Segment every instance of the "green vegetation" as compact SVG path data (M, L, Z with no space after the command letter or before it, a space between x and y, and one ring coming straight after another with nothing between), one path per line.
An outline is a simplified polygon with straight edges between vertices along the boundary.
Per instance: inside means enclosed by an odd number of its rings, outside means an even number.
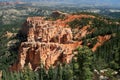
M120 67L120 63L119 65L120 59L120 45L119 47L120 43L120 33L118 33L115 38L113 38L100 47L98 49L95 53L97 58L105 59L104 60L104 62L109 64L106 64L109 66L106 66L116 71L119 71Z
M93 29L95 30L91 33L87 35L81 39L79 39L83 41L83 45L88 45L89 42L89 48L93 48L96 43L98 42L97 37L100 36L110 35L112 36L111 39L106 42L94 52L93 58L94 66L93 64L94 69L97 69L99 71L103 69L105 69L109 71L105 72L105 75L109 77L110 80L117 80L116 75L120 75L120 47L120 24L118 24L116 23L120 21L116 19L112 19L100 16L101 15L97 15L97 17L93 19L92 18L90 19L84 19L85 25L82 25L80 21L82 20L75 20L69 23L69 27L70 25L72 29L73 29L77 27L83 28L81 27L83 27L87 24L88 24L89 21L91 21L90 28L87 30L90 31ZM116 74L111 74L115 72L116 72L118 73Z
M87 47L82 47L84 48L79 48L75 51L78 51L78 54L74 57L78 59L77 60L73 59L73 61L69 64L59 64L57 67L53 68L51 67L47 72L44 67L43 68L41 64L41 68L37 71L32 71L27 68L27 67L23 69L25 70L18 72L11 72L3 71L3 75L2 80L91 80L93 79L93 75L92 62L93 56L92 56L93 54L91 50Z
M78 54L76 55L77 59L76 62L74 59L73 63L74 67L73 67L75 75L75 80L92 80L93 79L93 75L92 66L93 65L92 62L93 58L93 54L91 50L87 47L82 47L84 48L78 48Z
M72 21L69 23L68 23L71 28L76 28L77 27L82 28L84 26L88 25L89 23L90 18L83 18L81 19L76 19Z
M91 34L87 36L88 38L88 36L93 37L100 35L103 35L110 34L118 32L119 29L118 29L120 25L116 24L113 22L103 19L96 19L96 18L92 20L91 28L94 28L95 30L96 31Z
M119 20L102 17L99 15L94 15L98 17L93 19L89 18L76 19L69 23L69 26L73 29L77 28L77 27L81 28L87 25L90 25L90 28L87 30L90 31L94 28L94 32L91 33L79 40L83 40L83 45L85 46L88 44L86 43L91 43L90 46L76 49L76 51L79 53L73 57L73 59L70 64L61 64L54 68L51 67L50 69L46 71L47 70L43 67L41 68L37 71L32 71L27 68L26 67L23 71L15 72L9 72L8 69L9 66L16 62L18 54L18 46L19 46L21 42L26 40L26 36L19 34L19 28L24 21L17 21L13 24L4 25L0 25L0 71L1 69L3 73L2 80L93 80L94 76L94 69L98 70L100 73L100 70L106 69L105 76L106 76L111 80L117 80L116 76L119 75L120 75L120 31L120 24L116 24L116 22L120 22ZM91 48L95 45L97 41L97 37L100 36L109 35L107 34L112 35L112 38L106 42L94 52L91 51ZM13 36L10 38L5 37L4 35L6 31L8 31L14 33L18 33L17 35ZM19 42L16 42L13 46L9 47L7 45L8 42L12 40L16 40ZM115 72L117 72L117 74L111 74ZM93 24L89 24L90 21ZM31 13L31 17L33 14L34 13Z
M8 69L8 67L14 63L15 62L16 62L18 54L18 48L21 42L22 41L26 38L22 35L19 35L19 30L21 26L22 23L23 25L24 20L22 21L17 21L14 23L3 25L5 24L1 25L0 26L0 70L4 70ZM7 32L9 32L13 34L16 34L14 35L13 36L9 38L6 36L5 36ZM14 42L13 43L9 45L11 46L8 46L9 44L9 42ZM14 43L15 40L17 42Z

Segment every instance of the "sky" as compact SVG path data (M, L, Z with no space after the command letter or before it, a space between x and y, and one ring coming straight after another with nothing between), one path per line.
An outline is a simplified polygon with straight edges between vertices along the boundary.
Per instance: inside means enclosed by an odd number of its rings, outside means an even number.
M0 0L1 1L20 1L33 2L39 2L44 1L42 2L46 1L53 2L57 2L70 3L77 4L81 4L88 5L86 4L95 5L106 5L110 6L108 5L113 6L120 6L120 0Z

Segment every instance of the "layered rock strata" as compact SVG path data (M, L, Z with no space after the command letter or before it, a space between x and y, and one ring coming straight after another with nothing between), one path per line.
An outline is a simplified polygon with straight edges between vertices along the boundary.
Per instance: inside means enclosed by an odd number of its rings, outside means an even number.
M90 31L89 32L90 25L83 26L82 28L76 28L71 30L70 25L69 27L68 23L76 19L87 18L95 18L95 16L87 15L72 15L64 14L65 18L64 20L62 19L58 19L55 21L45 20L45 18L43 17L28 17L21 30L23 34L27 36L27 40L26 42L22 42L19 48L19 51L18 62L17 62L11 67L10 68L11 71L17 71L21 70L26 66L27 66L32 70L37 70L40 68L40 64L43 64L47 70L48 68L49 70L50 66L55 66L59 64L60 63L69 63L74 55L72 54L75 49L79 46L81 46L84 42L80 40L87 35L92 33L95 31L94 28ZM107 35L103 36L98 36L97 39L97 43L91 49L93 52L97 50L97 48L104 44L107 41L113 36L110 35ZM59 12L57 12L57 14L62 14ZM90 44L92 43L88 43L88 47ZM55 11L54 16L56 13ZM77 41L72 41L75 40Z
M18 62L11 67L10 70L17 71L22 69L26 66L28 66L33 70L37 70L39 68L40 64L43 64L47 70L51 66L55 66L59 63L69 63L73 56L72 51L79 46L82 42L76 42L72 41L72 37L73 39L71 28L67 28L58 24L54 21L47 21L43 19L45 18L39 17L28 17L26 21L22 30L23 33L27 35L27 40L26 42L22 42L20 47L19 49L19 53Z

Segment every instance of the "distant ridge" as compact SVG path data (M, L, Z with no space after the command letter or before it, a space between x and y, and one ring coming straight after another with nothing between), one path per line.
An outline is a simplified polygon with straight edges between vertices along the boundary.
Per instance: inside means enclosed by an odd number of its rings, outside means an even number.
M23 2L48 2L57 3L55 2L60 3L65 3L69 4L73 3L71 4L83 5L87 5L100 6L109 6L116 7L120 7L120 0L0 0L0 2L6 2L4 1L9 2L18 2L16 1L20 2L18 1Z

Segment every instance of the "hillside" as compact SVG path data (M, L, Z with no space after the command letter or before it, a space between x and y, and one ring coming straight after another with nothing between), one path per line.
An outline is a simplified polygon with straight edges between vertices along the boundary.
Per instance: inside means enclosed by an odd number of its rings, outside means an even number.
M0 61L0 69L3 70L3 80L6 80L7 75L11 80L15 78L18 79L22 80L22 79L27 77L29 80L30 75L34 78L30 80L39 80L40 77L44 80L55 80L58 77L60 77L60 80L66 80L66 79L70 80L74 79L77 80L81 79L78 76L81 75L79 71L83 70L79 67L83 64L85 64L82 66L88 68L89 69L85 72L95 73L94 70L102 71L103 69L108 70L102 74L101 72L99 75L103 75L112 80L115 79L117 80L116 75L117 77L120 73L120 63L119 65L120 59L120 39L120 31L119 33L120 27L120 22L117 20L104 17L103 17L99 15L86 13L73 14L63 13L58 11L54 11L52 15L45 17L28 17L24 23L23 24L21 29L15 28L8 28L8 31L3 28L2 29L3 32L0 32L0 37L1 35L0 42L1 45L0 50L0 56L1 54ZM26 71L26 67L31 69L29 70L33 70L36 72L31 72L31 74L22 72L16 73L6 73L5 71L6 69L6 72L9 67L10 71L20 71L25 69ZM44 67L43 68L43 72L41 73L41 68L40 68L41 63ZM46 69L48 70L48 73L43 73L45 68ZM117 72L117 74L112 74L113 72ZM28 77L23 76L21 75L25 74ZM74 60L77 56L78 60ZM9 76L9 75L9 74L14 76L15 77ZM85 62L86 64L82 63L79 62ZM71 73L68 75L69 70ZM83 56L87 56L84 59ZM58 72L55 74L56 70ZM54 74L56 78L53 77ZM79 73L79 75L77 75L77 73ZM41 74L42 76L38 76ZM96 76L94 73L94 77ZM62 75L63 79L61 77ZM79 47L80 49L77 48ZM86 61L83 60L85 59ZM76 67L79 66L78 68ZM45 78L47 75L46 79ZM53 79L50 78L52 77ZM84 79L85 80L88 78Z

